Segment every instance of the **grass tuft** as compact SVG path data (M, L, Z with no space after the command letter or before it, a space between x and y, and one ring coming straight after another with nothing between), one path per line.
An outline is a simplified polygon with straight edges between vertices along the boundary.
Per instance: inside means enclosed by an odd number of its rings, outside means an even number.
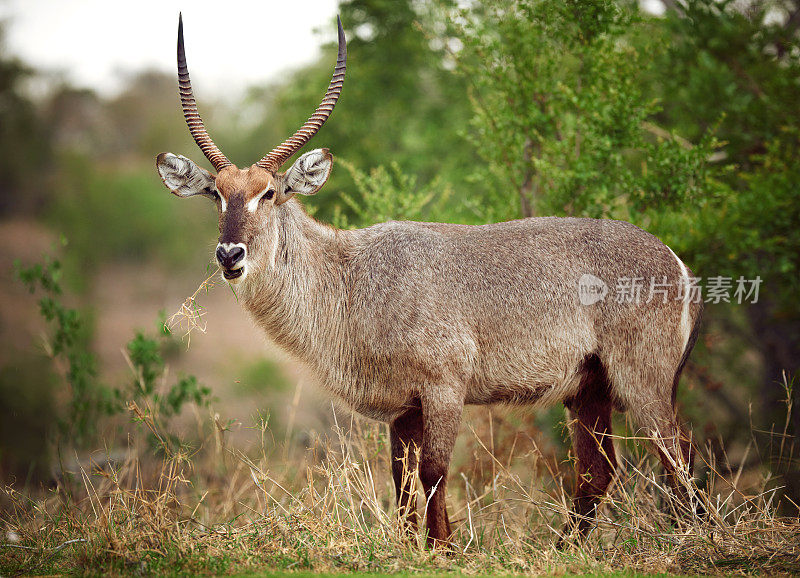
M703 451L700 457L709 473L703 488L696 491L684 471L682 482L707 512L676 511L669 487L653 468L651 459L624 450L617 479L585 544L570 543L562 552L553 547L568 516L570 463L544 467L546 460L534 441L527 440L528 447L498 448L479 427L472 427L472 444L493 466L482 473L453 472L447 490L456 530L452 552L427 550L421 533L409 533L394 505L385 426L352 417L343 425L336 419L333 438L312 440L309 448L276 445L263 423L257 428L258 448L246 451L207 441L226 435L225 429L207 425L208 436L199 449L177 449L164 442L160 458L136 437L161 439L156 424L134 404L129 409L151 435L135 435L123 458L63 471L55 487L45 492L21 492L8 485L2 492L7 507L1 518L0 575L86 571L109 573L213 573L278 571L408 573L457 572L466 574L613 573L617 572L719 574L800 573L800 524L797 518L780 518L770 475L765 471L747 488L739 471L722 472ZM622 450L645 440L619 439Z

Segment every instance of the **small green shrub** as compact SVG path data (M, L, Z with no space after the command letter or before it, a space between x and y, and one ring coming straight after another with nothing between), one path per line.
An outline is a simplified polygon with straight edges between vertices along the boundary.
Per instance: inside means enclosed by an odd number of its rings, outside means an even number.
M123 413L132 402L146 408L148 413L156 416L171 417L177 415L188 402L206 406L212 393L208 387L200 385L194 376L182 376L168 387L160 383L165 373L164 351L168 349L172 337L168 330L162 329L157 339L138 332L125 348L135 375L132 382L118 387L102 383L97 377L97 359L90 349L91 330L84 315L77 309L64 306L61 282L62 268L59 260L45 256L42 262L25 267L15 262L16 275L32 294L38 291L40 314L52 328L44 348L56 367L64 368L59 373L68 388L68 402L66 411L59 414L55 420L57 432L61 439L71 440L77 447L83 447L95 439L103 419ZM163 319L158 325L164 328Z
M452 194L452 189L441 181L437 180L425 185L419 185L416 177L403 171L398 163L392 162L388 168L380 166L366 173L358 169L354 164L340 160L340 162L349 173L355 184L357 194L341 193L341 198L356 218L354 222L350 222L346 214L340 209L334 211L333 224L342 228L353 226L366 226L389 220L434 220L449 221L458 220L447 203Z

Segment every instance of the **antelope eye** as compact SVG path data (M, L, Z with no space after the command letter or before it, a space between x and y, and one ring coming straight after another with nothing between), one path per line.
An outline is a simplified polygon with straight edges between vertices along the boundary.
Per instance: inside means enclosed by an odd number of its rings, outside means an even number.
M275 192L274 189L270 189L268 190L267 190L263 197L264 198L268 200L271 200L274 196Z

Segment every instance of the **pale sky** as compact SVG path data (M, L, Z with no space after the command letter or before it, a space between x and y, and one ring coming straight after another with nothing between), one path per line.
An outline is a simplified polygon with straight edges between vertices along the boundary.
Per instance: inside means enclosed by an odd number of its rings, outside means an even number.
M76 86L93 88L108 96L118 89L124 74L150 68L175 73L178 12L183 12L187 59L195 90L216 97L234 96L246 86L279 78L281 74L313 61L319 54L319 45L335 39L335 16L337 12L337 0L128 0L0 0L0 19L6 22L6 45L9 51L37 69L62 73Z

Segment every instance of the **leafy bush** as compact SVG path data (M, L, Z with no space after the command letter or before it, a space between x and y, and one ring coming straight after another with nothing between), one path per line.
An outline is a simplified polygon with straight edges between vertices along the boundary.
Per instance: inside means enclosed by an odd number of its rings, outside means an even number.
M68 440L80 448L95 440L102 419L125 412L129 403L141 403L155 415L169 417L178 414L187 403L207 404L211 394L210 389L200 385L194 376L184 376L161 392L158 384L165 374L165 364L162 353L168 342L170 335L161 322L162 330L158 339L137 332L126 348L135 377L132 383L118 387L100 383L97 374L97 361L89 346L90 329L85 318L78 309L64 306L61 283L62 268L59 260L45 257L43 262L24 267L17 262L15 266L17 276L31 293L40 292L39 306L41 315L51 327L51 333L45 344L45 349L68 389L67 411L56 418L57 432L62 440Z
M420 186L416 177L403 171L397 163L391 163L388 169L380 165L367 173L358 169L355 165L346 161L339 161L352 177L356 190L356 195L345 192L340 193L340 197L355 217L353 225L366 226L389 220L452 220L454 212L446 204L452 193L450 187L438 180ZM345 229L352 224L344 211L336 210L334 214L334 224Z

